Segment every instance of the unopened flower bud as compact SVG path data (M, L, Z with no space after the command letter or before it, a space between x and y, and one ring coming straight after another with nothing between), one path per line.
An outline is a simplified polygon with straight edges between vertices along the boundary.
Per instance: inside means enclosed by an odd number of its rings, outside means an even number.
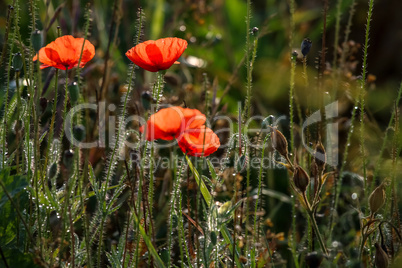
M375 266L378 268L387 268L389 265L389 258L385 251L382 248L378 243L375 243L376 252L375 255Z
M301 46L301 51L304 57L308 54L310 50L312 45L312 41L308 38L306 38L302 41Z
M326 153L324 147L321 142L318 142L318 144L316 146L314 154L315 160L316 163L319 171L321 172L325 169L326 157Z
M288 154L288 145L287 141L285 137L280 131L275 128L272 128L271 141L272 139L272 145L275 150L284 157L286 158Z
M22 69L23 65L23 59L21 53L15 53L12 60L12 66L14 70L18 72L19 71Z
M310 182L310 179L307 173L303 168L299 166L295 166L293 177L293 181L296 187L300 192L304 193L307 189L308 186Z
M54 162L50 167L48 172L48 176L50 180L51 179L53 178L57 175L58 167L58 166L56 162Z
M172 217L171 221L172 221L171 223L173 228L176 228L178 225L178 218L176 214L173 214Z
M77 83L75 82L74 82L68 86L68 89L71 103L74 104L78 101L79 95L79 88Z
M31 40L32 46L35 52L38 53L42 46L43 41L41 31L37 30L36 30L32 32L31 36Z
M217 244L217 235L215 231L212 231L210 235L211 241L214 246Z
M381 184L370 194L369 199L369 207L372 214L376 213L384 204L385 202L385 193L384 186L385 185Z

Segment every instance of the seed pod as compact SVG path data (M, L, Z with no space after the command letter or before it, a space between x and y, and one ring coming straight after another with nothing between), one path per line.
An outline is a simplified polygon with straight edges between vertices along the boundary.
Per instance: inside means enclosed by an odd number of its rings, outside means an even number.
M37 30L36 30L32 32L31 36L31 40L32 46L35 52L38 53L42 46L43 42L41 31Z
M378 243L375 243L376 252L375 255L375 266L378 268L387 268L389 265L389 258L385 251L382 248Z
M306 56L309 52L311 48L312 44L312 41L308 38L306 38L302 41L301 46L301 51L304 57L306 57Z
M22 69L23 65L23 59L21 53L15 53L12 60L12 66L14 70L18 72L19 71Z
M299 166L295 166L293 178L293 181L296 187L300 192L304 193L306 190L310 182L310 179L307 173L303 168Z
M385 193L384 186L385 185L381 184L370 194L369 199L369 207L372 214L376 213L384 204L385 202Z
M48 176L50 180L51 179L55 177L57 175L58 167L56 162L54 162L50 167L48 172Z
M78 101L79 95L79 88L77 83L75 82L74 82L68 86L68 89L71 103L74 104Z
M272 145L275 150L284 157L286 158L288 154L288 145L287 141L285 137L280 131L275 128L272 128L272 132L271 137Z
M85 132L85 127L82 125L78 125L73 127L73 133L76 140L80 142L84 140L85 138L86 130Z
M315 160L316 163L319 171L322 172L325 168L326 158L326 154L325 149L321 142L318 142L316 146L314 154Z

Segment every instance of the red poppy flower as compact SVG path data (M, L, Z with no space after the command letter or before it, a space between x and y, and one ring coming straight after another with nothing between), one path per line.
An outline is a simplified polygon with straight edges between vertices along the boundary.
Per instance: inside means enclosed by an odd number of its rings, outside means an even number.
M148 71L152 72L156 72L160 70L165 70L171 67L175 62L182 54L187 47L187 41L179 38L162 38L164 39L152 40L146 41L135 46L126 52L126 56L134 63L140 67Z
M220 146L220 142L218 137L211 129L204 126L197 128L193 128L185 130L178 141L179 146L183 152L191 156L196 156L198 157L203 156L207 156L215 152Z
M199 111L195 109L182 108L182 107L177 106L162 109L157 112L150 117L146 125L146 130L143 125L140 128L140 132L145 132L145 136L146 140L151 141L157 139L168 140L172 140L177 137L188 128L197 128L205 124L206 117Z
M41 48L39 52L39 60L42 64L40 67L42 69L49 67L54 67L59 69L66 70L66 68L71 69L78 66L79 61L84 40L83 38L75 38L71 35L67 35L58 38L54 41L50 43L45 47ZM95 49L93 45L87 40L85 40L80 66L82 68L89 61L94 57L95 53ZM33 58L34 62L38 57L37 55Z

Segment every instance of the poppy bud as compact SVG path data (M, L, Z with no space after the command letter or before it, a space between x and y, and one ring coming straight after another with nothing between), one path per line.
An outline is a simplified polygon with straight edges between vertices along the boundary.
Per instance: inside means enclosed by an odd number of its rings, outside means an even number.
M306 57L306 56L309 52L311 48L312 44L312 42L309 38L305 38L301 44L301 51L304 57Z
M84 140L86 132L85 129L86 128L82 125L78 125L73 127L73 133L76 140L80 142Z
M272 132L271 137L272 145L275 150L284 157L286 158L288 154L288 144L286 139L282 133L278 130L276 128L272 128Z
M14 70L18 72L19 71L20 71L23 66L23 59L21 53L15 53L12 60L12 66Z
M68 86L68 89L71 103L74 104L78 101L79 95L79 88L77 83L75 82L74 82Z
M217 235L215 231L212 231L210 237L211 237L211 241L214 246L217 244Z
M72 168L73 163L74 153L72 150L67 150L64 152L63 163L66 167L68 169Z
M51 179L55 177L57 175L58 167L56 162L54 162L50 167L48 172L48 176L50 180Z
M41 31L37 30L36 30L32 32L31 36L31 40L32 46L35 52L37 53L41 49L43 41Z
M321 142L318 142L318 144L316 146L314 154L315 160L316 163L319 171L321 172L325 169L326 157L326 153L324 147Z
M298 166L296 166L294 170L293 181L296 187L300 192L304 193L306 190L310 182L310 179L307 173L302 167Z
M169 253L167 249L163 248L160 253L161 260L166 264L168 264L169 260Z
M385 202L385 192L383 184L381 184L370 194L369 199L369 207L372 214L376 213L384 204Z
M375 243L376 252L375 255L375 266L379 268L387 268L389 265L389 259L387 254L386 253L378 243Z
M173 228L176 228L178 225L178 218L176 214L173 214L172 217L171 221L172 221L171 223Z

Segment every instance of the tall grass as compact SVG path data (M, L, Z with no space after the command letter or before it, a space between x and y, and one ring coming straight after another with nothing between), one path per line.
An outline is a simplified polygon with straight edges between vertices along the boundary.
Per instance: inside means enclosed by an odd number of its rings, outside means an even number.
M380 260L398 263L401 233L399 206L400 117L401 83L385 124L372 111L371 94L379 94L369 80L369 50L374 4L373 0L369 2L363 41L361 69L356 70L351 40L360 36L353 32L355 1L338 1L334 7L325 1L317 8L324 11L322 16L305 11L292 0L276 5L273 1L261 2L257 1L197 2L189 6L184 2L157 1L131 4L139 11L135 16L128 14L128 1L29 1L26 7L22 1L14 0L5 12L0 61L2 72L0 80L0 266L9 267L325 267L352 265L381 266ZM222 147L214 155L198 158L182 153L176 142L169 148L160 148L162 141L146 141L138 129L140 122L129 121L133 115L146 119L159 110L172 104L201 110L210 121L206 124L219 135ZM97 56L84 67L64 70L40 69L40 62L31 60L38 54L37 38L50 41L69 32L95 44ZM150 37L155 39L167 36L179 36L190 43L178 65L153 75L125 60L124 51ZM339 104L339 118L325 118L326 90ZM308 57L300 54L298 45L305 37L311 37L313 45ZM71 133L82 142L97 141L98 146L87 149L68 141ZM304 126L318 108L322 122L316 125ZM338 119L339 133L327 134L330 121ZM320 58L317 77L313 77L311 59ZM372 137L384 129L381 145L373 144ZM323 26L321 35L307 27L307 17L314 26ZM336 149L332 147L332 134L344 139ZM264 7L271 10L269 20L260 18ZM341 162L336 166L330 161L338 151ZM97 108L79 110L82 104ZM286 113L286 120L280 121L280 113ZM359 120L359 132L355 134L356 120ZM118 104L117 112L111 109L111 104ZM169 161L169 167L161 164L164 159ZM82 45L79 62L84 58ZM73 111L76 115L69 119L67 115ZM107 123L99 122L104 115ZM374 147L380 151L373 156ZM135 147L126 146L134 141Z

